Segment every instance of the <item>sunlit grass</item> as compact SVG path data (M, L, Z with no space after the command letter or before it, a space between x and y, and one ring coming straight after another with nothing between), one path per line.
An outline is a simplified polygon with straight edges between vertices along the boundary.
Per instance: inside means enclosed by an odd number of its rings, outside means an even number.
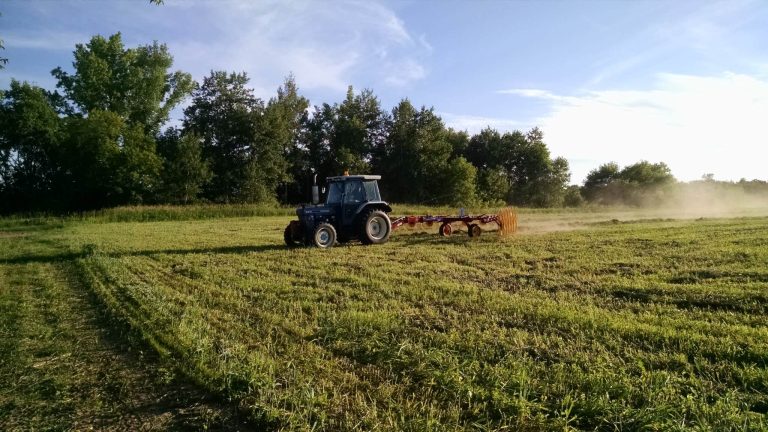
M768 404L768 332L763 321L768 308L768 218L716 220L663 220L623 223L604 213L587 219L581 214L522 212L520 235L504 241L489 233L471 241L465 234L444 239L432 234L395 234L389 244L367 247L353 244L328 250L283 248L281 234L288 217L261 217L142 223L69 224L46 235L52 241L67 245L72 254L87 254L77 262L94 290L117 316L123 317L157 349L205 387L233 398L260 424L284 429L495 429L526 430L555 429L765 429ZM558 228L579 230L545 232L555 221Z

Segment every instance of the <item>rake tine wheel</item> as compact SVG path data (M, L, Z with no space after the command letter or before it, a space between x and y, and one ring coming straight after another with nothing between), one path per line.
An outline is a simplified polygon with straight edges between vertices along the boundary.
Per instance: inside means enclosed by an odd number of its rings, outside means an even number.
M500 236L507 236L513 234L517 231L517 215L514 209L510 207L502 208L497 215L497 223L499 226L498 232Z

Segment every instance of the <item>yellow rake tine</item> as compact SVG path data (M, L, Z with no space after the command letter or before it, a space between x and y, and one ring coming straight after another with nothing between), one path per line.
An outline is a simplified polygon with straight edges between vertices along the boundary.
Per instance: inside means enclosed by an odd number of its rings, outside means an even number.
M509 206L505 208L501 209L497 215L497 223L499 226L498 232L500 236L507 236L513 234L517 231L518 224L517 219L517 214L515 210Z

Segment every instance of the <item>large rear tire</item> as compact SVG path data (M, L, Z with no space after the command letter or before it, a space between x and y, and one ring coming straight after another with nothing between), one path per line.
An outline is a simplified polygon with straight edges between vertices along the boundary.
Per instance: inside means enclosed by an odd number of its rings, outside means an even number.
M387 242L390 236L392 230L391 226L391 222L388 216L384 211L373 209L363 214L360 220L361 225L360 228L359 238L362 243L367 245L374 244L382 244Z
M325 223L321 223L316 226L313 236L313 244L319 248L323 248L323 249L332 247L336 243L337 235L335 228L331 224Z

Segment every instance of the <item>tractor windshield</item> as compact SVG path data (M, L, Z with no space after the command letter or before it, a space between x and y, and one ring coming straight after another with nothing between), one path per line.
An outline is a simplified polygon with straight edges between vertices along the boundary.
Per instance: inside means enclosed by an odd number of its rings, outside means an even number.
M344 203L347 204L355 204L363 202L365 198L364 196L364 192L361 181L348 181L345 186Z
M326 200L326 204L336 204L340 203L343 192L344 185L340 182L331 182L328 186L328 192Z

